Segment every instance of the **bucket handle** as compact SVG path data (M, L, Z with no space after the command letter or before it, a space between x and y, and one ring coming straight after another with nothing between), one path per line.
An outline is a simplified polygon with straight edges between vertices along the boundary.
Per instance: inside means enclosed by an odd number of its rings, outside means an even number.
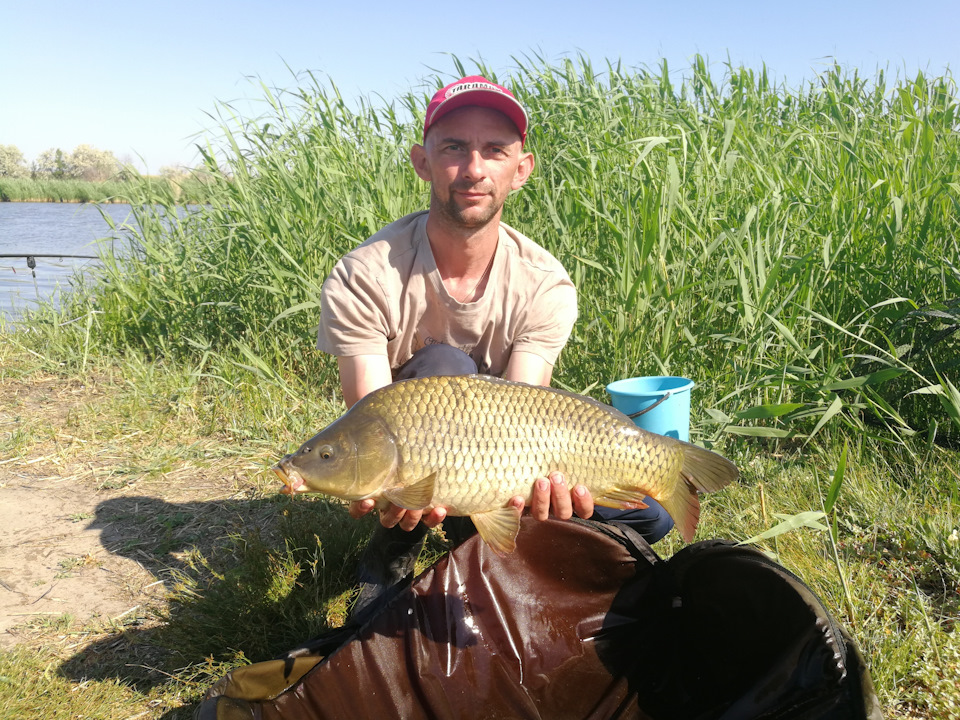
M637 412L627 415L628 418L634 419L652 410L665 401L675 392L671 390L665 393L663 397L658 400L653 404Z

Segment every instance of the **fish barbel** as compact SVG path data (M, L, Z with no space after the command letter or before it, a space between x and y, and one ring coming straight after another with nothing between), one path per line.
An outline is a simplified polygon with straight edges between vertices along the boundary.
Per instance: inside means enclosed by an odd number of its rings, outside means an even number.
M644 497L652 497L666 509L687 542L692 540L700 513L699 493L719 490L739 475L736 466L722 456L689 443L644 431L620 412L593 399L565 391L479 375L418 378L396 382L366 395L341 417L272 468L285 484L284 493L319 492L351 501L369 498L383 499L410 510L442 505L449 515L469 515L483 540L500 554L514 551L521 512L508 504L513 496L523 496L529 505L535 480L557 470L565 475L570 486L581 484L589 489L596 504L621 509L646 507Z

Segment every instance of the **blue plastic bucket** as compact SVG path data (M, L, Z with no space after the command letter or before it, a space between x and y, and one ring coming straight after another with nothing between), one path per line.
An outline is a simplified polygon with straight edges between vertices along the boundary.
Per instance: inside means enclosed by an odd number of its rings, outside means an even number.
M692 380L683 377L661 376L650 376L624 379L609 383L606 388L612 400L612 406L629 416L652 406L669 393L669 397L651 410L635 418L634 423L646 431L668 436L685 441L689 441L691 390L695 384Z

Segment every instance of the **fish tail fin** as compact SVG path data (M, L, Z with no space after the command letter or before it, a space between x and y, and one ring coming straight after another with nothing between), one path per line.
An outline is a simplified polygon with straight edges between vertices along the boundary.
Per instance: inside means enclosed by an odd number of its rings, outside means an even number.
M700 516L700 504L696 487L681 478L672 494L666 497L658 498L658 502L667 511L686 542L692 542Z
M700 517L700 505L698 494L718 491L738 477L739 473L736 466L721 455L689 443L683 443L683 465L680 479L671 495L658 500L669 514L686 542L692 542Z
M697 491L706 493L718 491L734 480L738 478L739 472L735 464L724 457L714 452L689 443L683 443L683 476Z

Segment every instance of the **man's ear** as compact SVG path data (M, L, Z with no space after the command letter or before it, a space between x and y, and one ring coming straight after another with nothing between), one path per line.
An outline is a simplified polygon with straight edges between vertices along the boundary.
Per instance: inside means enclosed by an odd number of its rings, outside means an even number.
M430 171L426 150L423 145L416 144L411 147L410 156L412 164L418 176L426 182L431 182L432 178Z
M515 176L511 185L511 190L518 190L523 186L532 173L535 165L534 155L529 152L521 153Z

